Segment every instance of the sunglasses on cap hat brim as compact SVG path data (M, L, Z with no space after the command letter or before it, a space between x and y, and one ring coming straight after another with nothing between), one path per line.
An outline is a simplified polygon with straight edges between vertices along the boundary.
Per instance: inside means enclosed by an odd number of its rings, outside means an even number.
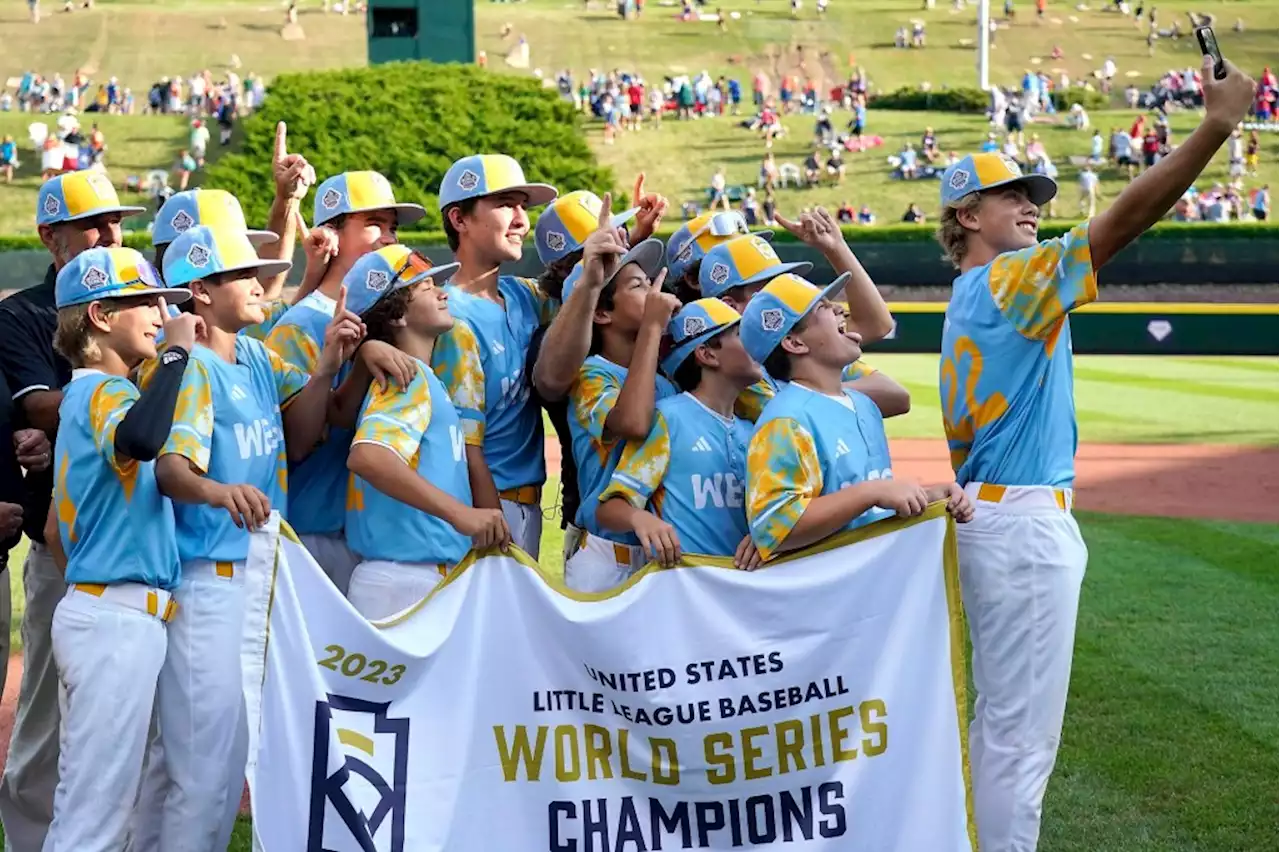
M416 251L411 251L396 270L390 283L373 304L366 308L362 315L365 314L383 299L396 291L410 287L430 278L438 284L442 283L455 273L460 267L460 263L454 262L434 266L426 256Z

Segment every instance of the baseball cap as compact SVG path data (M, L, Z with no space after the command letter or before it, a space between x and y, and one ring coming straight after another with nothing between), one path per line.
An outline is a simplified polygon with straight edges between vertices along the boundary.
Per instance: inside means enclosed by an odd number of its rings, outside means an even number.
M203 225L214 228L243 231L254 246L279 239L279 234L264 230L249 230L239 201L232 193L216 189L193 189L173 194L162 206L156 215L152 231L152 245L159 246L173 242L179 235L192 227Z
M313 224L317 227L341 215L380 210L392 210L396 212L398 225L408 225L425 217L425 210L420 204L400 203L395 200L391 185L385 177L376 171L349 171L326 179L318 187L315 194Z
M461 266L455 262L433 266L428 258L407 246L397 244L386 246L362 256L343 277L343 284L347 289L347 309L358 315L363 315L387 295L431 277L441 284Z
M439 196L439 209L443 210L452 205L471 199L508 191L523 192L528 198L528 206L534 207L551 203L558 195L557 189L546 184L527 182L522 169L518 162L510 156L498 154L478 154L461 158L453 163L442 180Z
M120 213L124 215L134 215L144 211L143 207L127 206L120 203L117 193L106 174L99 170L89 169L56 176L45 182L39 189L37 201L37 225L49 225L79 220L109 213Z
M535 226L535 243L540 261L546 266L581 248L586 238L597 229L602 202L600 198L590 191L575 191L555 199L540 215ZM633 208L611 216L611 225L616 229L633 218L640 208Z
M163 267L165 281L172 285L183 285L224 272L253 270L256 275L274 275L288 270L293 264L288 261L273 261L260 259L246 235L241 231L226 229L213 229L207 226L197 226L188 229L171 243L164 256Z
M667 331L673 347L660 363L663 373L672 378L679 367L693 352L696 348L720 333L738 324L742 318L733 308L718 298L705 297L686 304L669 322Z
M851 274L846 272L824 287L820 288L800 276L788 273L775 278L751 298L743 312L740 335L745 349L753 360L762 364L789 332L824 299L828 298L845 284Z
M739 237L717 244L707 252L699 272L699 288L703 297L717 297L732 288L765 282L779 275L790 272L800 275L807 274L812 268L812 263L805 261L785 263L781 261L771 245L761 237L753 235L745 237Z
M736 211L721 211L702 214L683 224L668 241L666 249L670 278L681 278L692 264L704 258L707 251L720 242L742 236L751 235L743 214ZM765 240L772 239L773 232L767 230L756 233Z
M58 309L105 299L145 295L164 296L172 306L187 300L192 296L187 288L167 287L162 284L154 267L136 250L124 247L116 248L93 248L80 253L58 272L55 284L55 301Z
M942 175L940 196L942 207L953 205L968 194L1017 183L1023 184L1027 189L1031 201L1038 206L1046 204L1057 195L1058 186L1052 178L1039 174L1023 174L1019 165L1009 156L998 153L978 153L966 156L946 169Z
M652 279L663 266L664 250L661 240L650 238L633 247L620 258L614 272L605 279L604 287L613 281L626 265L633 263L639 265L646 276ZM567 302L573 288L581 278L584 270L583 262L579 261L570 272L562 286L561 303Z

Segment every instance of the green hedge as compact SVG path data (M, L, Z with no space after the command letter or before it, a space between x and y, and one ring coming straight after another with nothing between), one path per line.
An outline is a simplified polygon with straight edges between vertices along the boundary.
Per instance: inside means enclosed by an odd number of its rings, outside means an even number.
M421 226L434 231L441 227L436 191L448 167L456 159L469 154L499 152L512 155L521 163L528 179L558 186L607 191L615 184L611 171L598 166L587 144L574 107L533 78L489 73L474 67L413 62L384 64L368 68L275 77L266 105L243 123L244 143L240 151L220 158L207 170L203 183L234 193L241 201L249 222L266 220L274 190L270 170L276 122L287 120L290 150L303 151L321 179L349 170L374 169L388 177L400 201L421 203L429 212Z
M1149 240L1264 240L1275 242L1280 236L1280 226L1276 223L1250 222L1229 223L1161 222L1154 226L1143 238ZM934 225L893 224L882 226L844 226L842 230L847 241L873 243L930 242L934 241ZM37 236L0 236L0 252L21 250L44 249ZM444 245L446 241L442 231L401 231L402 242L418 245ZM1040 238L1056 237L1069 230L1075 223L1052 221L1040 227ZM126 234L125 245L141 250L151 248L149 235L142 233ZM795 242L796 238L784 229L776 228L774 241L780 243ZM667 222L657 235L666 238L679 227L679 222Z
M976 114L982 114L987 111L990 101L989 95L981 89L966 87L931 90L927 91L912 87L904 87L887 93L873 96L870 101L871 106L878 109L906 111L937 111ZM1087 110L1103 110L1109 106L1109 99L1100 92L1078 88L1072 88L1051 93L1054 106L1059 111L1068 110L1071 105L1078 102Z

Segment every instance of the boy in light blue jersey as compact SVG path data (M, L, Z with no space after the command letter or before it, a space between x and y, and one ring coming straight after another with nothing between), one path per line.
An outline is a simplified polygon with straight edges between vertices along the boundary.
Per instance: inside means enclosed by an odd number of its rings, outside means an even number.
M304 458L320 439L326 420L333 378L360 336L359 320L343 310L330 323L316 371L310 378L256 340L238 332L261 319L262 289L257 277L284 263L259 260L244 233L213 230L202 226L189 229L171 244L165 258L165 279L172 284L190 286L195 313L203 320L207 335L195 348L184 377L173 427L158 459L156 475L161 491L173 499L183 577L176 596L185 616L173 626L159 688L160 730L171 787L165 801L159 844L162 849L222 849L228 842L242 790L247 741L241 683L239 637L243 611L243 566L249 550L249 530L265 522L272 508L286 515L286 449L290 462Z
M786 274L774 279L750 300L740 325L743 347L778 381L787 383L764 409L750 440L747 463L748 494L747 513L753 541L765 561L782 552L802 548L843 530L850 530L894 514L908 517L922 513L930 500L947 498L957 519L964 520L970 510L962 491L951 483L926 490L911 480L894 480L881 411L864 395L841 385L842 370L861 355L859 334L845 329L829 298L844 284L844 275L822 290L798 276Z
M364 256L347 275L354 308L368 326L370 338L392 344L415 360L413 377L404 392L388 387L371 389L359 416L347 463L351 472L347 508L347 539L362 559L353 572L348 597L354 607L369 620L384 619L422 600L474 545L479 550L511 542L502 510L473 508L462 422L443 385L428 366L436 339L453 325L447 289L436 284L457 269L457 263L434 267L422 256L396 245Z
M641 568L646 560L635 534L608 531L599 524L596 511L599 498L608 485L628 439L642 439L652 428L656 402L676 392L674 386L657 372L662 333L679 304L677 297L662 291L663 246L659 240L647 240L624 254L610 274L598 258L575 269L565 283L566 295L578 286L593 286L590 276L604 276L594 321L592 350L570 391L569 425L582 498L575 524L585 531L578 549L565 564L565 583L576 591L593 592L610 589Z
M1076 435L1069 312L1098 298L1097 270L1161 218L1200 174L1248 110L1254 83L1228 62L1221 80L1214 75L1213 61L1206 56L1203 67L1205 118L1175 151L1133 181L1106 211L1055 239L1038 240L1040 209L1056 195L1057 185L1048 175L1024 175L1013 160L994 153L973 154L948 167L942 178L939 241L958 272L944 322L939 382L943 421L957 478L976 503L974 523L957 531L960 580L971 633L977 701L970 736L976 825L982 850L1035 850L1043 798L1054 765L1065 714L1080 592L1089 555L1072 513Z
M447 239L460 266L450 282L450 311L456 320L454 327L440 337L433 350L432 367L447 388L463 422L473 500L478 507L503 509L516 544L536 559L539 553L542 521L541 489L546 477L543 423L539 407L531 398L526 372L528 351L535 330L551 321L560 303L541 291L534 280L499 274L501 264L519 261L529 224L526 208L551 203L558 193L548 185L527 182L518 163L508 156L483 154L465 157L452 164L441 184L439 199Z
M46 850L113 850L123 848L140 782L159 675L167 647L166 625L177 611L170 595L178 584L180 569L172 507L156 486L153 463L171 423L189 351L193 349L198 319L186 314L166 322L171 346L150 388L142 395L126 376L142 359L153 357L167 298L176 303L190 298L187 289L163 289L153 268L137 251L125 248L93 248L77 256L58 272L55 293L59 321L53 345L74 367L71 382L63 389L54 462L56 477L45 535L69 585L52 618L53 653L63 693L58 784L55 792L53 820L43 845Z
M759 380L762 370L745 352L738 334L739 314L719 299L705 298L686 305L669 323L670 351L661 366L683 392L658 402L654 426L644 441L629 441L596 510L600 526L618 532L634 532L646 554L665 565L673 565L683 552L735 558L738 567L751 569L760 563L748 530L744 499L747 446L753 426L734 414L735 400L744 388Z

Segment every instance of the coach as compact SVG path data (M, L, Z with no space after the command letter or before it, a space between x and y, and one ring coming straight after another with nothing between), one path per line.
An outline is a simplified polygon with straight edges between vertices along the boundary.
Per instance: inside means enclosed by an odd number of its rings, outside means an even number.
M55 177L42 185L37 200L38 234L53 259L42 283L0 301L0 370L12 394L15 423L41 431L50 444L56 436L63 387L72 378L69 364L54 351L52 343L57 320L53 288L58 270L87 248L121 246L121 218L141 212L142 208L122 206L106 174L93 169ZM53 659L50 634L53 611L65 592L65 581L45 546L43 529L50 503L54 472L48 468L49 450L44 448L44 470L29 469L22 488L22 529L32 542L23 570L25 609L22 630L24 668L12 738L0 788L0 819L3 823L7 851L40 852L52 817L53 798L58 778L59 728L58 681Z

